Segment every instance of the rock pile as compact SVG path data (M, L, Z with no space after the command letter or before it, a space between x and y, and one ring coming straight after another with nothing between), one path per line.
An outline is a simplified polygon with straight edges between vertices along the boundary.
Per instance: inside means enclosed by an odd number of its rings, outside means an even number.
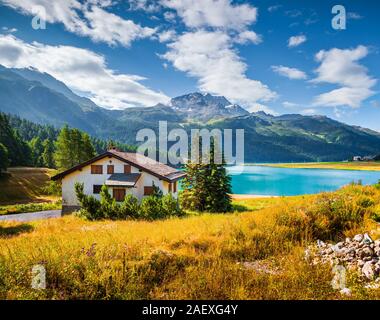
M309 248L306 253L312 260L312 264L325 263L329 263L332 265L342 265L351 270L357 270L362 275L364 279L372 281L380 277L380 240L373 241L368 234L358 234L352 238L347 238L343 241L335 244L328 244L318 239L317 244L314 248ZM312 252L316 254L311 255Z

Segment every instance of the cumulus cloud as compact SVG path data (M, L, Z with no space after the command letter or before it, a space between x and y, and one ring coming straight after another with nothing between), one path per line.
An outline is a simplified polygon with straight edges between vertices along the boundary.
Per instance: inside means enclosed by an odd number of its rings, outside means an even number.
M251 106L255 104L259 101L268 101L276 97L276 93L272 91L265 85L259 81L248 78L245 73L247 66L232 48L232 40L227 34L221 31L213 31L197 30L199 31L183 33L175 42L168 44L169 51L161 56L172 63L176 69L185 72L191 76L198 78L199 87L202 91L225 96L231 101L245 105Z
M359 107L363 101L374 94L372 87L376 84L377 80L368 75L368 69L357 62L368 55L368 51L367 47L361 45L353 49L340 49L334 48L328 51L322 50L316 54L316 59L321 65L315 70L317 77L311 81L314 83L328 83L340 86L341 87L315 97L314 106L328 106L332 107L343 106L349 106L355 108Z
M262 111L268 114L274 115L278 115L277 113L267 106L259 103L254 103L245 109L248 111L252 113Z
M11 35L0 35L0 64L9 67L22 68L33 67L39 70L50 74L59 80L62 81L75 91L84 93L96 103L104 107L114 109L123 109L135 105L151 106L157 103L167 103L170 99L161 92L157 92L152 90L140 83L144 78L140 76L116 73L115 71L108 68L104 57L89 50L68 46L55 46L45 45L37 42L27 43Z
M193 28L208 27L220 28L236 30L241 30L245 28L256 21L257 17L257 9L249 4L245 4L233 5L231 0L162 0L160 2L164 7L176 10L177 14L182 18L186 26Z
M272 70L280 75L284 76L290 79L306 79L307 77L306 73L296 68L292 68L280 65L278 66L271 66Z
M236 43L243 44L251 43L258 44L262 42L262 37L253 31L246 30L238 34L238 35L235 40Z
M175 31L173 30L167 30L158 34L158 38L159 42L163 43L166 42L175 40L176 36L177 36Z
M83 3L77 0L30 0L26 1L22 0L2 0L2 3L17 10L26 15L35 15L37 6L43 7L46 12L46 21L49 23L62 23L67 30L81 36L86 36L97 42L104 42L111 45L120 45L128 47L135 40L150 37L156 32L156 28L143 27L135 23L131 20L126 20L103 9L113 3L106 0L94 0Z
M289 48L296 47L307 41L307 37L304 35L299 35L297 36L293 36L288 39L288 46Z

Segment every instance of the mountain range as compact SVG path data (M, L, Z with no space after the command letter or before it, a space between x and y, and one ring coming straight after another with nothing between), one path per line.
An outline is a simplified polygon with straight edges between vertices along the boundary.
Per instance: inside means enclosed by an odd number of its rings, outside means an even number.
M104 139L111 139L130 144L136 144L135 137L138 130L144 128L158 129L158 121L168 121L168 130L180 127L185 129L196 128L245 129L245 162L329 161L345 160L357 155L374 155L380 153L380 133L364 128L348 125L323 116L306 116L295 114L275 116L262 112L250 113L242 107L232 103L222 96L216 96L196 92L173 98L168 105L159 104L151 107L135 107L122 110L109 110L98 106L90 99L77 95L62 82L47 74L34 69L16 69L0 66L0 111L18 116L40 124L51 124L59 128L65 123L85 131L94 136Z

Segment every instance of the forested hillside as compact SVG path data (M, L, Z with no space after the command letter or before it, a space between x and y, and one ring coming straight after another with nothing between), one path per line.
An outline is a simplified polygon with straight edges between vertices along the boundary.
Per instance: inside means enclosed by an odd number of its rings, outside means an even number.
M122 150L131 151L135 150L135 147L110 140L106 141L97 138L91 137L86 133L76 128L70 128L66 125L59 129L49 125L36 124L30 121L14 116L0 113L0 168L4 170L9 166L25 166L42 167L64 169L88 159L95 155L103 152L111 145L116 147Z

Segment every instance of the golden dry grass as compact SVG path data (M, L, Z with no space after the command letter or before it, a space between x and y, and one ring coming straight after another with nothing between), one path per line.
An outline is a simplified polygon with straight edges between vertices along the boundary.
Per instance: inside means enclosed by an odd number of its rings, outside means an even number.
M245 199L234 203L241 209L246 208L246 212L227 214L204 214L159 221L106 221L90 222L71 216L25 224L6 222L0 223L0 298L7 299L346 299L330 286L332 275L329 266L311 266L304 258L304 247L313 240L312 232L318 231L307 213L321 210L327 202L319 203L326 197L330 200L343 199L342 211L347 210L348 214L369 204L368 211L373 210L380 204L380 191L372 187L351 186L338 193L316 196L264 199ZM31 288L31 268L36 264L43 264L47 271L47 289L38 291ZM364 291L354 275L350 280L354 299L380 299L380 290ZM376 226L367 216L364 222L350 225L340 236L350 235L359 231L375 230Z
M294 168L315 169L328 169L349 170L353 170L376 171L380 171L380 162L320 162L318 163L295 163L273 164L263 164L263 166L277 167L282 168Z
M22 203L43 202L50 202L58 200L58 197L45 195L42 189L48 182L52 173L55 170L44 168L15 167L7 169L10 176L0 178L0 205L9 205Z

